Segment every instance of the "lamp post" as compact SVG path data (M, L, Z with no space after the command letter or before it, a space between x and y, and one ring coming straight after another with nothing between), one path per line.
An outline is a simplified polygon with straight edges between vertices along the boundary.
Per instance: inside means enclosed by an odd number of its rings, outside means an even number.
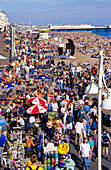
M101 112L101 107L102 93L102 80L103 66L103 52L101 49L99 59L99 69L98 67L99 71L99 79L98 86L99 84L98 93L98 170L101 170L101 123L102 119Z
M103 102L102 99L102 86L103 70L103 50L100 51L99 62L99 69L98 67L99 78L98 87L94 84L94 81L92 81L92 83L88 86L86 88L85 92L87 95L92 97L93 95L93 97L98 95L98 170L101 170L101 121L102 123L101 108L105 114L110 115L111 115L111 87L109 90L106 86L106 88L108 91L108 97L103 100ZM105 87L106 85L105 81L104 83L104 78L103 80ZM96 89L98 88L98 90ZM101 104L101 100L102 102Z
M90 97L92 98L96 98L98 94L98 86L94 83L94 79L92 79L91 82L92 83L88 85L85 90L85 94Z

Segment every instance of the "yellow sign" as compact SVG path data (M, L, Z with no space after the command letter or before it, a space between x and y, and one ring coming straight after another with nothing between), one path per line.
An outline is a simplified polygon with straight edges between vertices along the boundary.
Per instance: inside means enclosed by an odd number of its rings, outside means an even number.
M58 147L58 152L61 154L67 154L69 151L69 145L66 143L61 143Z

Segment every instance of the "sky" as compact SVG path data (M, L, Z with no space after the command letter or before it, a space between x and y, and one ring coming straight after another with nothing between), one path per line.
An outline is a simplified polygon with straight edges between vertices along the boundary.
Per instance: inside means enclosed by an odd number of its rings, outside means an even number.
M31 24L38 25L48 25L48 23L57 24L67 23L70 24L81 24L102 25L111 25L111 0L0 0L0 11L5 10L6 14L9 19L9 22L12 24L16 23L19 24L28 24L30 19L31 23Z

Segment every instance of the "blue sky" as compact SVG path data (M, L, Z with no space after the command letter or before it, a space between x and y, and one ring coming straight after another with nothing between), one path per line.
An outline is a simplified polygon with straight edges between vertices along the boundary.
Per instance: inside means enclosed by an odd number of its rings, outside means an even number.
M107 25L111 24L111 0L0 0L0 11L5 10L8 17L10 23L16 23L23 24L21 23L27 24L29 23L29 19L31 20L31 24L40 25L47 25L49 22L53 24L60 24L66 22L66 23L75 24L83 24L102 25Z

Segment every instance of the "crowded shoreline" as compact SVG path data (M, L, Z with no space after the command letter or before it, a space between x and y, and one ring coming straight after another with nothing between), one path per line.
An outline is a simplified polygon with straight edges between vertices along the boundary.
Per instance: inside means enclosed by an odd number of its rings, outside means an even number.
M78 158L81 158L81 154L83 145L83 140L87 146L88 144L89 153L87 153L88 161L82 161L83 165L81 167L88 169L90 166L91 158L92 154L96 163L97 161L97 149L98 105L97 107L98 98L89 97L85 92L86 87L91 84L91 80L94 79L95 83L98 83L98 67L99 53L100 49L104 49L103 53L104 57L104 73L107 86L111 89L111 48L110 39L88 32L49 32L50 37L47 39L36 39L38 35L20 31L15 31L14 35L15 37L15 41L14 56L7 66L1 66L0 75L1 95L6 95L6 103L1 105L1 118L5 119L5 123L1 129L6 138L4 145L4 149L8 154L4 167L6 167L7 160L15 160L15 163L12 165L16 170L18 165L23 169L29 170L28 166L33 166L33 162L28 165L27 162L31 157L31 160L36 159L42 164L39 164L44 170L49 169L65 169L69 161L71 164L79 169L76 161L72 157L70 146L70 141L73 142L74 147L78 147ZM108 153L108 149L110 142L110 135L108 135L109 142L107 146L104 143L103 134L107 132L103 128L102 135L102 155L103 159L111 159ZM10 30L8 29L1 33L6 41L6 49L9 53L11 49L10 42ZM68 43L68 39L70 39L74 42L75 48L74 55L71 57L71 49L66 49L66 43ZM49 143L55 151L44 151L44 149ZM58 48L60 44L64 44L62 53L60 56ZM107 97L106 90L104 87L105 92L102 96L102 100ZM19 154L24 155L19 158L17 153L19 149L22 150ZM106 119L107 116L103 115L102 123ZM62 147L63 151L66 144L66 149L63 154L61 150ZM108 126L110 127L110 119L108 116ZM31 100L33 98L37 98L35 103ZM36 108L32 108L36 102ZM91 140L92 142L93 148L90 144ZM105 156L104 149L106 149L106 154ZM15 150L16 154L11 153ZM18 159L22 160L19 164ZM18 145L22 142L21 146ZM59 144L61 147L59 150Z

